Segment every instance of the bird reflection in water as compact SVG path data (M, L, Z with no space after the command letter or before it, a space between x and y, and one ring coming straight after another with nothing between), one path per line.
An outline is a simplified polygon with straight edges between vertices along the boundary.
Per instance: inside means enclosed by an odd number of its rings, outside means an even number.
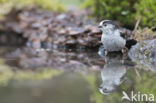
M106 63L101 71L102 84L100 85L99 90L102 94L107 95L111 93L117 89L124 80L124 79L126 72L126 66L124 64L124 58L123 60L124 56L123 57L122 53L109 53L106 57L103 52L102 54L103 51L99 51L98 54L104 59Z

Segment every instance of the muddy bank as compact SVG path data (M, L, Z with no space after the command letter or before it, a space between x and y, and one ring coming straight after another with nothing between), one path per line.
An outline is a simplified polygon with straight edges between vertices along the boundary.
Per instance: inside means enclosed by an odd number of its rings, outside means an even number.
M2 22L4 31L11 31L15 33L10 35L20 35L22 38L27 40L27 46L31 47L40 48L40 47L45 48L55 48L62 47L81 48L79 47L88 48L98 48L101 44L101 40L100 42L102 32L97 27L98 23L94 18L90 18L88 17L89 13L90 12L86 10L80 11L75 11L62 13L56 12L45 11L35 7L27 7L20 10L15 9L15 8L7 15L5 21ZM120 30L124 37L129 37L133 32L129 30L121 28L123 29Z
M38 47L48 47L50 48L54 46L72 46L76 47L77 46L92 47L96 47L100 45L100 38L101 32L97 27L97 25L94 19L90 19L86 16L88 16L87 11L79 11L63 13L56 12L52 12L41 10L37 8L31 7L27 8L23 8L22 10L13 9L6 17L6 19L3 23L3 26L6 31L8 30L16 33L22 35L22 37L27 39L27 46Z

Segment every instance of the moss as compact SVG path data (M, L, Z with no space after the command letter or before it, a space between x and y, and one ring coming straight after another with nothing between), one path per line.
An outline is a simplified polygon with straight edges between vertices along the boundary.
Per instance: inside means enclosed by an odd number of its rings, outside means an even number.
M143 26L148 26L153 27L151 26L156 26L155 21L156 23L156 11L155 13L156 5L156 0L108 0L86 0L86 2L82 5L86 7L91 7L92 11L93 9L94 14L97 18L101 20L102 19L108 19L120 21L125 26L134 26L135 22L141 17L142 22L140 23L142 27Z
M134 24L134 23L133 19L130 19L134 17L133 13L131 13L135 11L133 7L135 5L133 4L135 1L139 1L137 0L130 0L132 1L128 0L127 1L125 0L108 0L110 1L104 0L88 0L85 2L85 6L90 6L92 9L96 17L101 20L102 19L109 19L121 21L122 23L126 25L129 24Z
M141 17L141 21L142 19L141 24L143 26L147 26L156 27L156 17L155 19L156 15L156 10L155 12L156 8L156 0L140 0L140 2L135 4L135 6L136 10L137 10L135 15L137 19L138 18Z

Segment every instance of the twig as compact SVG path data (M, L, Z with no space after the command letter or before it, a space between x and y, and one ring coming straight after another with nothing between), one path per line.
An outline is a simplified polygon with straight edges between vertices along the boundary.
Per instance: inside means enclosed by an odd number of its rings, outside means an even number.
M141 20L141 17L139 17L135 25L135 27L133 31L135 33L138 27Z
M135 72L139 79L141 79L141 78L140 74L136 68L135 69L134 68Z

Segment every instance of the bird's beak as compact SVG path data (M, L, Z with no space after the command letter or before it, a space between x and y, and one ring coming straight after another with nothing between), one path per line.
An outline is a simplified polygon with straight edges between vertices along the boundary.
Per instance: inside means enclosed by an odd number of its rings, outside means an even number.
M102 28L101 24L100 26L99 24L98 28Z

